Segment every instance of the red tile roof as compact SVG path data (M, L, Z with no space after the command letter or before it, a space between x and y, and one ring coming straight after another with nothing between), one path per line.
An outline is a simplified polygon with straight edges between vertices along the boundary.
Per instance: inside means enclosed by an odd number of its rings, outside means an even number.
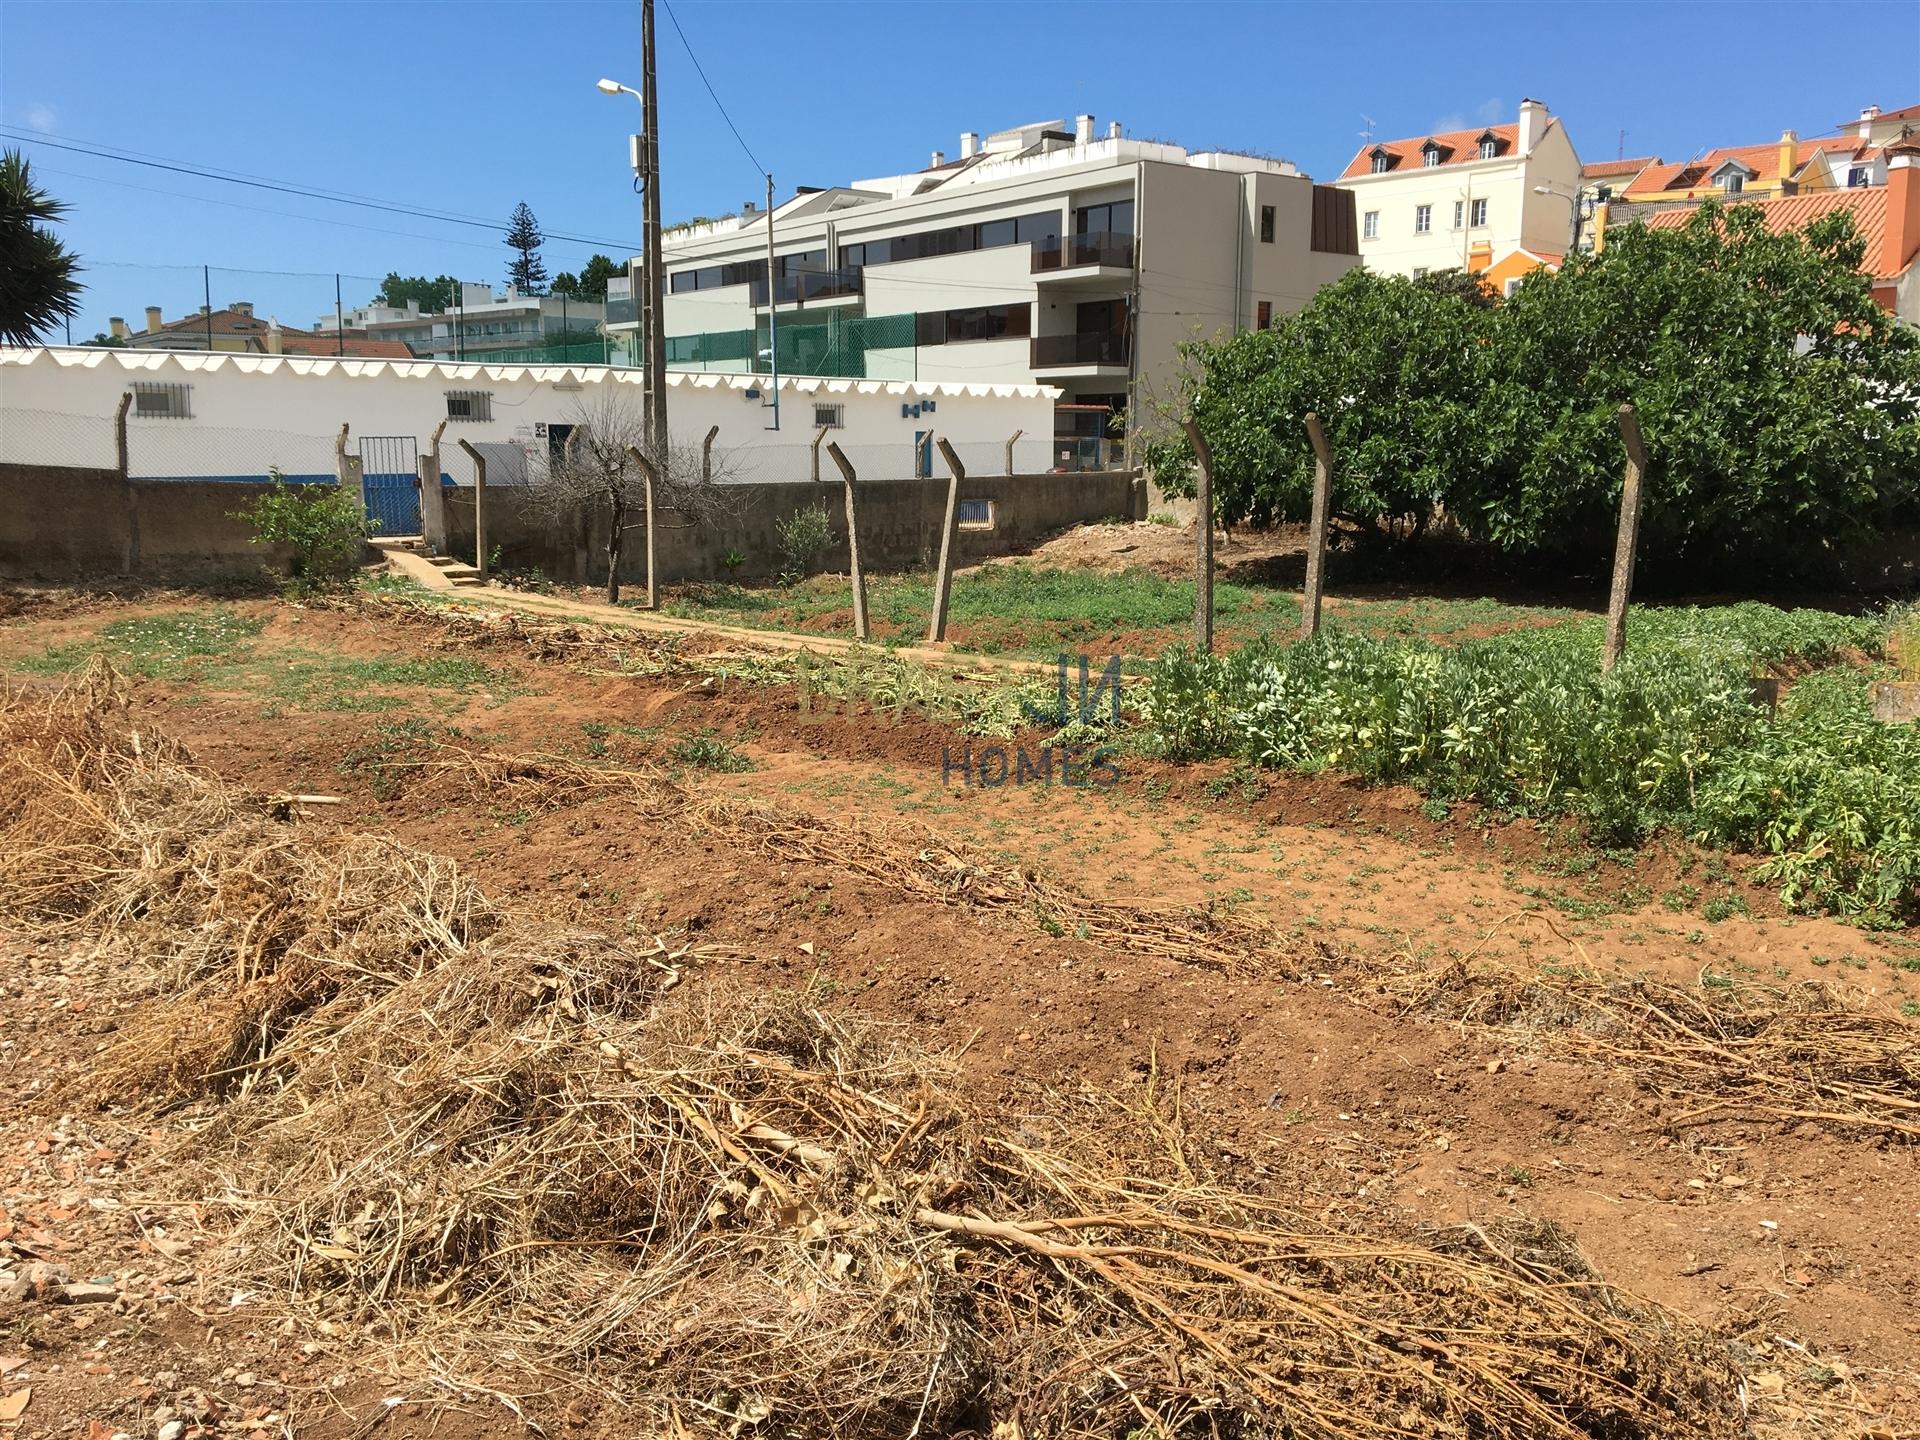
M1867 244L1863 270L1873 273L1876 259L1881 255L1887 218L1888 189L1884 187L1861 187L1848 189L1820 191L1750 203L1736 208L1759 208L1769 230L1777 234L1802 229L1811 222L1837 210L1851 211L1854 225ZM1652 229L1681 228L1699 211L1690 207L1662 211L1646 218L1645 223Z
M281 337L281 353L300 356L391 359L409 360L414 358L411 349L404 342L348 336L343 341L323 332L288 332L283 330Z
M195 314L176 321L164 322L154 330L135 332L134 338L177 333L206 334L209 326L216 337L241 335L252 336L265 334L269 324L268 320L229 309L223 309L207 314Z
M1512 156L1518 137L1518 124L1504 124L1375 143L1362 148L1338 178L1349 178L1371 174L1375 151L1385 152L1389 159L1388 173L1401 173L1422 167L1422 150L1431 142L1441 147L1440 165L1468 163L1478 159L1478 144L1483 136L1489 136L1499 143L1498 159ZM1556 119L1550 121L1548 128L1559 123Z
M1626 199L1643 200L1667 192L1689 190L1710 184L1714 174L1730 161L1737 161L1750 172L1749 184L1772 187L1778 180L1779 141L1767 144L1716 148L1687 163L1652 165L1626 188ZM1818 154L1855 156L1865 148L1857 136L1837 135L1797 141L1793 161L1795 173Z
M1875 116L1871 117L1872 123L1877 124L1890 121L1897 121L1913 119L1920 120L1920 104L1914 104L1890 111L1884 111ZM1838 122L1840 128L1857 127L1864 117Z
M1635 174L1649 166L1661 164L1660 158L1656 156L1587 163L1583 167L1583 174L1590 178L1603 178Z

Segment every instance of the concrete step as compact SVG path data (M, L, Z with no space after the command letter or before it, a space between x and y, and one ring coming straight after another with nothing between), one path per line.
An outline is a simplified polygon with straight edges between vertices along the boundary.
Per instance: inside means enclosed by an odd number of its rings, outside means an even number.
M456 587L465 588L482 588L485 584L476 569L464 573L450 572L451 583Z

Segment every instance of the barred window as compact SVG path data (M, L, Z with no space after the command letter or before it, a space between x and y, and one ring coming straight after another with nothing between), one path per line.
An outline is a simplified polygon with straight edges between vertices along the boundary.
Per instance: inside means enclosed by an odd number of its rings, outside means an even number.
M994 506L992 501L987 499L961 499L958 503L956 515L956 525L962 528L990 529L994 527Z
M131 390L134 397L134 414L141 418L171 418L182 419L191 418L190 384L137 381L132 383Z
M844 428L844 405L840 403L815 403L813 409L814 415L813 424L816 429L823 427L834 429Z
M448 419L452 421L482 422L491 420L491 391L448 391L446 397Z

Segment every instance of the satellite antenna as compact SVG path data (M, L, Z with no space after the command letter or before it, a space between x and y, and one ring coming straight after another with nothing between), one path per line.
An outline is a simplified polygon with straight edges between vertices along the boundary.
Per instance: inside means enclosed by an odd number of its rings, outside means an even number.
M1375 120L1362 112L1361 117L1365 124L1365 128L1359 133L1364 145L1372 140L1375 127Z

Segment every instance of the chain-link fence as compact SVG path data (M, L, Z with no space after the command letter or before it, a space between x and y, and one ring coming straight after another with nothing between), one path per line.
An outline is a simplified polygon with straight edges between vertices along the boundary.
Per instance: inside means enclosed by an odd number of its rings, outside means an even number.
M114 423L111 417L8 407L0 424L0 463L27 465L114 469L119 465Z
M336 434L247 427L210 426L197 421L152 420L130 416L128 423L128 474L131 479L264 481L276 472L289 483L333 483L336 479Z

